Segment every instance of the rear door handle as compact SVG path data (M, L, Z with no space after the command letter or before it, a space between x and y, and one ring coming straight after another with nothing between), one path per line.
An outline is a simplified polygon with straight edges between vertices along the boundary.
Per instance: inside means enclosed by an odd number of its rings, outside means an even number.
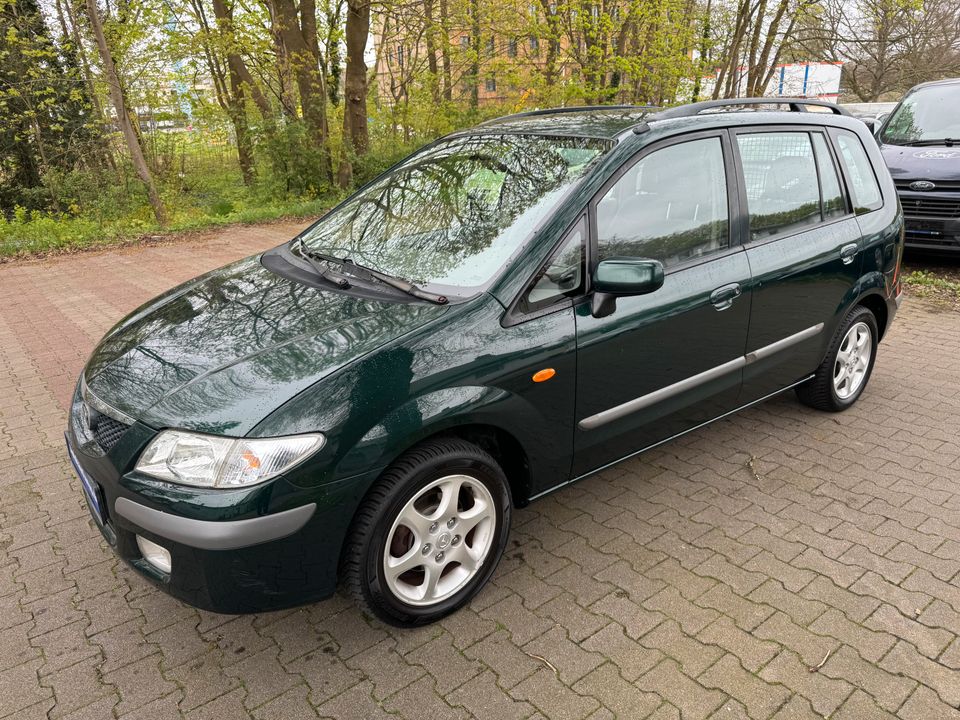
M732 283L716 289L710 294L710 300L717 310L720 311L727 309L732 306L734 300L741 295L742 290L739 283Z
M859 246L855 242L842 247L840 251L840 256L843 264L851 264L859 250Z

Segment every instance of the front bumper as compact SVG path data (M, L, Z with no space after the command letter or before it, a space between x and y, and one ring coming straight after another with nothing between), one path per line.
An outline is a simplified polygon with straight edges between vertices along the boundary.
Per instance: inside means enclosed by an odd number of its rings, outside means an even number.
M164 591L198 608L224 613L256 612L298 605L329 597L335 590L340 549L355 508L367 486L362 477L311 488L297 487L282 477L242 491L214 491L148 481L128 469L154 431L136 423L112 451L101 456L86 451L79 443L71 425L65 436L68 451L92 515L103 536L121 559ZM145 560L136 539L138 535L166 549L171 555L171 572L164 572Z

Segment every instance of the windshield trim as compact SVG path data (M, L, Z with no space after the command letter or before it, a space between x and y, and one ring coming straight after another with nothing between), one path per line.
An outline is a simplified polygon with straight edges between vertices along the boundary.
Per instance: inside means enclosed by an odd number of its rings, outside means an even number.
M596 165L620 143L619 138L589 135L522 131L518 130L502 131L476 128L453 132L436 139L403 158L348 195L290 240L281 245L297 263L308 267L307 263L293 252L294 245L310 233L327 218L337 212L355 197L419 156L446 142L463 138L515 136L551 139L562 141L589 140L604 144L600 153L586 165L586 170L559 195L553 205L527 234L520 239L516 248L482 284L468 286L450 285L428 281L417 284L424 291L447 297L452 302L467 300L487 291L502 277L504 273L531 245L533 240L552 220L558 211L582 186L596 169ZM396 291L391 289L389 297Z

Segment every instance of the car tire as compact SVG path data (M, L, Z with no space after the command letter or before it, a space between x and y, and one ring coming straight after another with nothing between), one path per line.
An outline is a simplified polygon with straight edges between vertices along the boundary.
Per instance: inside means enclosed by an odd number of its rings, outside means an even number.
M879 333L875 315L864 306L855 306L841 324L831 343L823 361L816 371L814 377L798 387L796 393L801 402L816 409L832 412L842 411L852 406L860 396L868 383L875 363Z
M355 517L342 557L341 574L345 587L363 609L387 623L405 628L434 622L463 606L483 587L493 573L505 548L511 519L511 501L508 480L495 459L476 444L455 438L432 439L410 450L388 468L367 495Z

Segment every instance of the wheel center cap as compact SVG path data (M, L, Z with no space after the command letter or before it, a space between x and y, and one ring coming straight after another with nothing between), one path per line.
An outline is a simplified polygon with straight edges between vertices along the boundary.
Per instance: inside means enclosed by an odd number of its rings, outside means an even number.
M451 537L449 533L444 532L439 535L436 541L436 545L438 549L442 550L449 546L451 541Z

